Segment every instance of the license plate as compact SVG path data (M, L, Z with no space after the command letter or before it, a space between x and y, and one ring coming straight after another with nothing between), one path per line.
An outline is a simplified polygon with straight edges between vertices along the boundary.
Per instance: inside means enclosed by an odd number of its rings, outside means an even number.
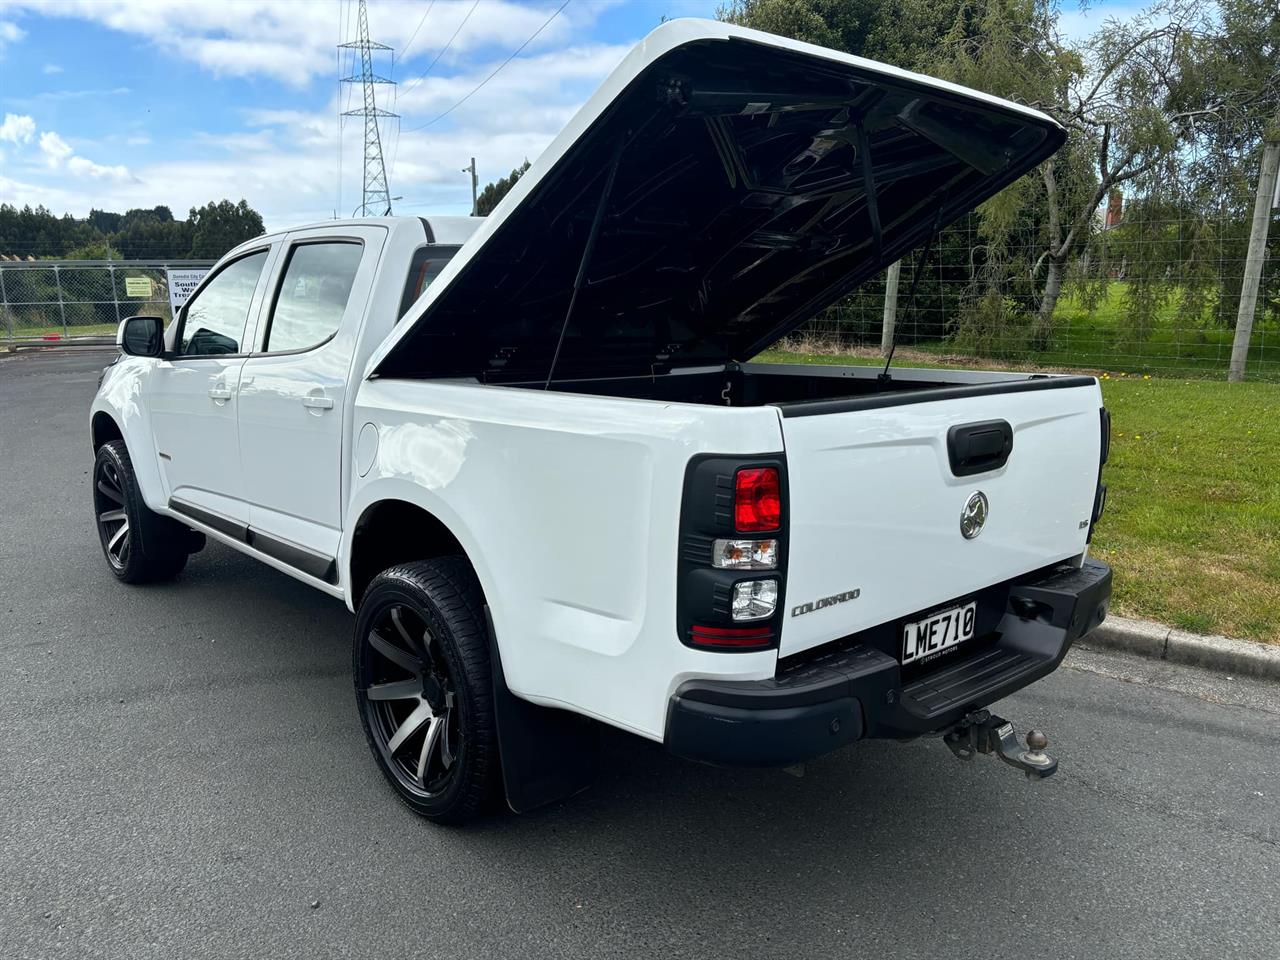
M938 612L923 620L904 625L902 664L907 664L930 659L974 637L976 614L976 601Z

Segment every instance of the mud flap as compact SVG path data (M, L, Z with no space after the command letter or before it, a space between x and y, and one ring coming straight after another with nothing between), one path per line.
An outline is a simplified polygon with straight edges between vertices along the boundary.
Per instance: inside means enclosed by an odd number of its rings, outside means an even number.
M582 792L594 782L598 763L600 730L594 721L568 711L539 706L516 697L507 687L489 608L486 604L485 613L490 653L495 714L505 795L508 806L516 813L523 813Z

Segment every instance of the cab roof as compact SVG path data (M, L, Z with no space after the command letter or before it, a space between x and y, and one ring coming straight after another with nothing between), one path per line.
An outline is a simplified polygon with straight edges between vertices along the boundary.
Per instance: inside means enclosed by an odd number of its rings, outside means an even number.
M460 245L466 242L483 223L483 219L474 217L433 215L423 216L358 217L320 221L273 231L251 241L255 243L265 239L273 240L291 233L315 229L339 229L354 226L379 225L394 229L408 228L423 234L428 242L443 245Z

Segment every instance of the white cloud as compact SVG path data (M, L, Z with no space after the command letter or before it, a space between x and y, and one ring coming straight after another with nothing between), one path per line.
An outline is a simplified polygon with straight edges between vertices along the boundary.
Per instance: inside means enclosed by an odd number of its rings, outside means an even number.
M481 0L470 23L424 81L402 84L396 109L405 119L381 124L385 154L397 213L466 213L470 207L470 180L460 169L475 155L482 185L537 157L626 52L630 45L586 42L599 8L583 2L572 3L534 42L445 121L414 131L469 93L551 14L559 0L541 0L534 6ZM242 124L203 133L182 129L171 148L151 162L143 150L125 155L129 167L114 167L80 158L59 136L49 146L66 145L57 163L6 170L12 180L0 181L0 192L22 203L39 203L83 217L90 207L119 210L165 203L180 216L189 208L222 198L246 199L273 229L350 214L358 202L363 140L360 119L347 118L338 151L338 112L345 107L333 84L331 94L313 108L273 108L274 97L241 111ZM58 17L75 8L100 22L110 12L161 47L168 43L154 23L172 23L170 40L185 45L190 37L272 43L281 39L270 15L291 21L293 47L313 50L326 81L334 77L338 3L306 9L302 3L182 4L183 17L167 21L170 0L67 2L47 11ZM402 82L420 75L472 4L438 0L415 42L406 68L395 71ZM426 11L423 3L400 5L382 0L371 10L374 39L402 45ZM272 77L264 48L253 57L223 61L220 70L253 69ZM305 56L288 69L313 70ZM470 50L463 65L453 55L460 46ZM175 55L197 59L199 53L174 48ZM262 37L247 36L265 23ZM319 30L305 21L324 20ZM340 153L342 190L338 191Z
M54 131L50 130L39 134L39 147L48 168L52 170L64 170L77 180L114 181L122 182L134 180L133 176L127 167L122 165L103 165L76 154L73 147Z
M128 168L122 165L101 165L75 154L67 162L67 167L70 172L78 177L100 180L111 180L126 181L132 178Z
M39 148L44 155L46 164L52 168L57 168L73 153L73 149L63 138L53 131L46 131L39 136Z
M46 75L53 75L63 73L63 67L54 63L45 63L42 68L42 73Z
M355 37L355 3L330 0L242 0L236 3L181 0L10 0L8 6L50 16L82 19L143 38L172 56L192 61L218 76L267 77L301 88L317 78L332 79L338 66L336 40ZM473 0L439 0L428 14L421 0L380 0L370 12L371 38L396 48L398 72L408 81L427 66L466 18L441 63L446 64L483 48L512 50L529 38L560 4L550 0L530 4L505 0L483 0L468 17ZM576 27L592 22L608 3L571 4L541 33L529 49L546 49L566 42ZM402 65L403 47L413 36L413 45ZM378 57L380 71L389 70L389 58Z
M26 32L13 22L0 20L0 53L2 53L6 45L19 42L26 36Z
M0 141L6 141L16 145L29 142L37 129L34 120L31 116L6 113L3 122L0 126Z
M35 95L35 99L45 101L63 101L87 98L128 95L132 92L130 88L125 86L119 86L114 88L100 88L70 89L43 91Z

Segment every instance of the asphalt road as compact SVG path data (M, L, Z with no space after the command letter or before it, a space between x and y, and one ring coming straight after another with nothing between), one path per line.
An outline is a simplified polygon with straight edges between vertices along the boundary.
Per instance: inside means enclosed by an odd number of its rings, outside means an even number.
M104 354L71 353L0 360L0 958L57 957L642 957L1235 958L1280 956L1280 688L1082 650L1054 675L1002 704L1001 713L1048 732L1063 763L1057 778L1033 785L989 757L962 765L936 741L862 744L811 764L802 780L776 771L729 771L689 765L634 737L609 735L602 778L587 795L529 816L496 816L464 830L422 823L399 804L367 755L349 683L351 617L341 605L214 543L172 585L123 587L107 573L89 517L87 409Z

